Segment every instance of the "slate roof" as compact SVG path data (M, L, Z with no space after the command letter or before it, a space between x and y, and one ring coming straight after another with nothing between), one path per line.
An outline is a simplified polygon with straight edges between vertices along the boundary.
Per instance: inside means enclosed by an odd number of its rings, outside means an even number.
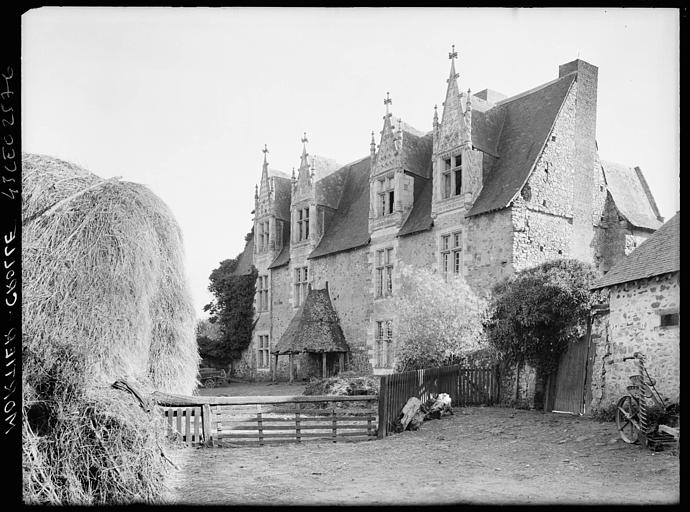
M592 289L600 288L674 272L680 271L680 211L664 224L645 241L622 260L612 267L610 271L606 274L593 285Z
M483 188L467 216L473 216L507 207L527 180L534 165L541 152L567 94L576 76L574 72L537 88L497 103L496 107L486 112L485 117L497 126L486 130L481 143L491 147L496 140L497 129L501 114L497 112L491 113L494 109L504 110L504 117L497 146L498 160L486 178ZM473 118L473 132L475 124Z
M270 269L278 268L288 263L290 259L290 245L291 241L290 232L290 225L289 221L283 224L283 231L282 236L283 246L280 252L273 261L268 267Z
M291 184L291 179L277 174L275 174L273 180L275 191L274 211L277 218L289 221L290 219Z
M328 288L317 290L310 288L307 296L302 306L298 309L287 328L272 351L275 354L283 354L307 352L349 352L349 347L346 341L336 313L330 299Z
M635 227L657 230L662 224L658 217L659 213L640 169L626 166L618 163L601 161L608 189L620 214Z
M404 236L426 230L432 228L433 222L431 215L432 192L433 188L431 179L415 178L414 191L413 208L398 234L398 236Z
M433 134L429 133L421 137L408 130L403 126L403 137L402 139L403 147L402 151L403 159L402 165L405 170L420 176L427 178L431 176L432 172L432 150Z
M337 211L335 212L328 229L324 234L319 243L309 256L311 259L363 246L369 243L368 221L369 207L369 189L370 157L366 157L347 166L339 172L346 172L347 176Z
M240 254L238 263L232 275L246 275L250 273L253 263L254 241L254 237L252 232L249 239L246 243L243 252Z

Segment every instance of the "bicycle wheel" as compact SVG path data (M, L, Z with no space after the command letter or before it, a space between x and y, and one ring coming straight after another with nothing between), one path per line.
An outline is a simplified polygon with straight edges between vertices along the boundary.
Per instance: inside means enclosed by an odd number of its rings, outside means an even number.
M639 404L636 398L629 395L625 395L617 402L616 419L616 424L621 438L627 443L633 444L637 442L639 437Z

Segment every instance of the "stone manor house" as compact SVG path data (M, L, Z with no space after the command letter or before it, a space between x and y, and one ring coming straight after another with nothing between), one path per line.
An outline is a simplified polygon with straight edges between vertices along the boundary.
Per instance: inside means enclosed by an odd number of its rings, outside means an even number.
M295 378L336 372L342 368L380 374L393 372L396 350L396 313L391 304L399 285L398 271L400 263L436 269L440 273L461 273L477 293L486 294L495 282L515 272L553 258L577 258L594 264L603 274L650 235L663 223L640 168L600 161L596 144L597 82L598 68L580 59L559 66L555 79L509 98L489 88L475 93L460 91L453 50L450 56L450 72L441 112L434 108L431 130L423 133L392 115L390 97L384 99L385 113L378 143L372 131L369 155L345 165L309 153L305 134L298 170L291 175L269 168L265 149L261 180L255 194L253 234L240 257L236 273L247 273L253 264L258 271L253 340L234 370L250 378L269 379L274 370L281 379L287 376L287 363L275 353L300 352L294 359ZM322 339L320 349L294 348L295 334L315 311L325 311L336 325L337 336L332 351ZM323 291L305 311L305 302L312 289ZM343 367L342 352L347 351Z

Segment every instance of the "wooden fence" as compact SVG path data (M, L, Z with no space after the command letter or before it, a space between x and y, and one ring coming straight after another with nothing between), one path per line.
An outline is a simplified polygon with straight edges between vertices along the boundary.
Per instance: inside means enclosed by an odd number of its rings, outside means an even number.
M315 440L326 440L337 442L376 439L378 426L377 413L373 403L378 401L378 396L266 396L244 397L213 397L199 396L189 397L156 393L155 398L167 420L167 428L170 433L179 435L182 440L190 445L215 446L262 445L272 443L297 443Z
M452 406L474 405L483 404L490 405L498 401L499 382L496 368L482 369L468 369L457 366L448 366L390 374L381 377L379 396L379 428L377 434L379 438L385 437L392 431L394 423L403 407L410 397L417 397L424 403L432 394L447 393L451 398Z

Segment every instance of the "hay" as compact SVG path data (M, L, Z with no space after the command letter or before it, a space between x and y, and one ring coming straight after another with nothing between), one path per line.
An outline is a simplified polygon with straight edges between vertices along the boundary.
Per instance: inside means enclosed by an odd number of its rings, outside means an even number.
M160 489L163 464L158 445L162 429L152 428L161 418L144 413L132 398L121 391L104 390L117 379L134 381L143 389L190 395L196 384L196 372L199 359L194 335L195 317L187 286L180 230L167 206L143 185L101 178L70 163L44 156L24 154L22 183L23 305L24 443L25 501L36 503L102 503L132 501L151 501Z

